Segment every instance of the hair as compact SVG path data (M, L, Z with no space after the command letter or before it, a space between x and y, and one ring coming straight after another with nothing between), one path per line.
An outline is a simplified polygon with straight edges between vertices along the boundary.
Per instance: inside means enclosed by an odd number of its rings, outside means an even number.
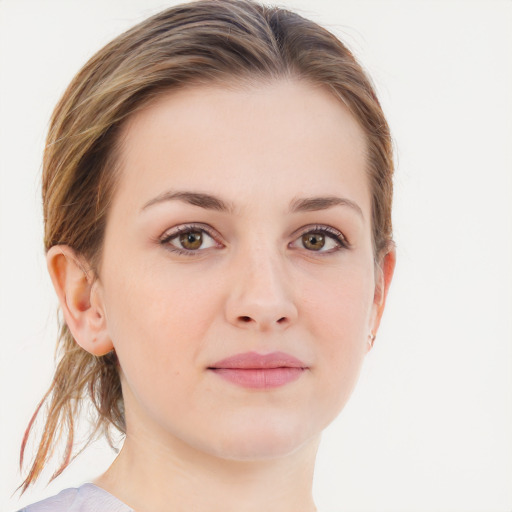
M164 92L202 84L217 84L227 86L286 78L300 80L327 88L347 107L364 132L367 144L367 173L372 201L372 235L375 260L379 261L392 242L391 208L393 163L392 144L388 125L370 81L350 51L331 33L313 22L282 8L262 6L249 0L203 0L173 7L151 17L117 37L90 59L72 81L53 112L43 159L42 193L45 229L44 242L46 250L57 244L67 244L87 260L93 272L97 275L108 212L119 172L118 163L120 131L129 117ZM66 325L62 322L57 346L58 364L51 386L39 404L26 430L21 449L20 466L35 420L45 405L45 426L34 458L21 487L23 492L36 480L52 455L60 438L65 437L65 450L58 469L50 479L57 477L74 457L76 422L81 406L88 400L94 405L96 416L86 445L103 433L112 444L111 427L125 434L124 411L118 364L115 351L99 358L78 347Z

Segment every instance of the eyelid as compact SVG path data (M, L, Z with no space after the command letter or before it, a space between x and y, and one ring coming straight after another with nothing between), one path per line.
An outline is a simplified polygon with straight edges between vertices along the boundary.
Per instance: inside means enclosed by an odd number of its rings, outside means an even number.
M305 226L293 233L294 240L290 244L295 242L302 236L308 233L313 232L317 232L322 233L330 238L335 240L339 245L339 249L347 249L351 247L350 243L342 232L332 226L315 224L316 225L311 225ZM316 251L319 254L323 253L328 254L334 251L328 250L330 251ZM315 251L308 251L308 252L315 253Z
M181 224L165 230L158 238L158 242L162 245L167 245L167 249L173 252L176 252L180 254L193 255L202 252L208 249L187 250L172 246L169 242L183 233L198 231L202 231L215 241L217 247L224 247L223 243L218 240L222 239L219 233L210 226L202 223L191 223L189 224Z
M166 245L168 250L176 253L188 255L195 255L205 251L210 248L191 250L181 249L170 244L170 241L183 233L194 231L201 231L205 233L214 240L218 248L224 247L224 243L220 241L222 238L220 234L209 225L201 223L190 223L188 224L181 224L165 230L157 239L161 245ZM308 250L308 252L320 254L328 254L343 249L347 249L351 247L350 243L341 231L328 225L313 224L302 227L294 232L291 236L295 238L288 245L289 247L305 234L312 232L322 233L339 244L339 249L323 251L314 251Z
M177 225L171 228L167 228L158 238L161 242L172 238L177 235L184 232L196 230L197 231L204 231L213 238L220 238L220 234L210 226L206 224L200 223L186 223Z

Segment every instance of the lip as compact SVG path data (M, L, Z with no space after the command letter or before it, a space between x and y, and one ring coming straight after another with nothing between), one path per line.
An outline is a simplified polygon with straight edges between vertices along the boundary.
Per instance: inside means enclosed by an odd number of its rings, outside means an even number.
M280 387L299 379L300 377L307 368L306 364L295 357L283 352L274 352L267 354L259 354L255 352L247 352L235 355L219 361L211 365L208 369L220 377L242 387L254 389L266 389Z

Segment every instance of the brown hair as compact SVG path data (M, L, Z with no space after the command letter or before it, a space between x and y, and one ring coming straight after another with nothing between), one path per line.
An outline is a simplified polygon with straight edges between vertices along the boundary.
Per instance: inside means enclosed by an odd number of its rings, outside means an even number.
M57 244L68 245L86 258L97 274L108 210L117 174L116 166L120 128L129 117L162 92L198 84L233 84L290 77L326 87L347 106L364 131L367 139L367 169L372 197L372 234L376 263L392 241L391 224L392 177L393 169L392 146L387 122L369 80L349 50L333 35L313 22L287 10L264 6L245 0L203 0L170 8L146 20L119 36L96 54L74 78L53 113L43 160L43 196L46 250ZM23 491L37 479L62 434L67 438L64 456L54 478L63 471L72 458L76 419L81 405L88 397L96 409L97 418L88 442L102 433L109 435L111 425L125 433L123 401L116 356L112 353L99 357L90 354L76 344L67 326L62 324L58 345L60 358L52 384L36 410L23 439L20 461L21 466L27 440L35 419L46 403L46 423L33 463L21 487Z

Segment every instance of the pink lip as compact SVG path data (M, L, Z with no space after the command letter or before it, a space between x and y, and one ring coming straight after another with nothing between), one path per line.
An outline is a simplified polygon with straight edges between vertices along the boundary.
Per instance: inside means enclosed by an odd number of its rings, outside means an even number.
M257 389L265 389L278 387L297 380L302 374L307 367L302 361L290 355L283 352L275 352L263 355L255 352L248 352L235 355L217 362L210 366L209 369L221 377L233 383L243 387Z

